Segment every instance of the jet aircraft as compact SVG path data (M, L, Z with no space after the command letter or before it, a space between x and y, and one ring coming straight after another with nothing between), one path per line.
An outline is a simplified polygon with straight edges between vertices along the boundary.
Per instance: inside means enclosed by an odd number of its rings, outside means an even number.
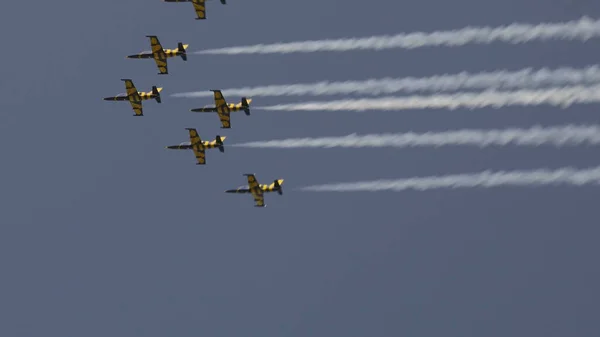
M191 109L192 112L217 112L223 129L227 129L231 128L230 116L230 112L235 111L244 111L246 115L250 115L250 109L249 105L251 102L253 100L245 97L241 97L241 102L236 104L232 103L228 104L222 94L220 90L210 90L214 93L214 97L215 107L207 107L201 108Z
M206 0L162 0L165 2L192 2L197 17L194 19L198 20L202 20L206 19L206 11L205 4ZM220 0L221 3L225 5L226 4L226 0Z
M255 207L266 207L264 200L264 193L272 192L276 192L280 195L282 195L282 185L285 179L277 179L269 185L259 184L254 174L243 174L247 177L248 185L239 187L236 189L226 190L225 193L251 193L254 199L255 203Z
M197 161L197 165L203 165L206 163L205 154L206 149L218 148L223 154L224 150L223 142L226 137L217 135L214 141L202 141L196 129L194 128L186 128L189 133L190 143L185 142L178 145L167 146L166 149L180 149L187 150L192 149L194 152Z
M160 93L162 90L162 88L157 88L156 86L152 86L152 90L149 92L138 92L134 84L131 79L120 79L125 82L126 93L122 93L112 97L105 97L104 100L111 101L129 101L134 111L134 116L143 116L143 112L142 101L144 100L155 99L157 103L161 103L161 98Z
M171 57L175 57L179 56L185 61L187 61L187 53L186 51L189 45L190 44L184 44L181 42L178 43L178 49L164 49L161 44L157 36L149 35L145 37L150 38L151 47L151 51L145 51L141 53L127 56L127 58L140 59L153 58L159 70L159 74L168 74L168 70L167 59Z

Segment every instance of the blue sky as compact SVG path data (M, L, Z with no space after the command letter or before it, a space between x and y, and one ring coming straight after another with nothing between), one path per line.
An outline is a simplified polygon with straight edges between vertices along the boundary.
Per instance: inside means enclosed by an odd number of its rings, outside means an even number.
M500 109L351 112L292 112L252 111L252 116L234 114L231 130L220 130L217 116L193 114L189 109L213 103L211 99L170 98L171 93L246 86L440 74L534 67L586 66L597 63L598 43L558 42L423 49L279 55L190 55L188 61L169 59L169 76L159 76L152 60L128 60L125 56L149 49L146 35L157 35L165 47L172 48L180 41L190 44L189 51L239 45L454 29L470 25L502 25L517 21L533 23L576 19L585 14L597 18L600 7L581 0L575 8L566 1L390 1L368 4L363 1L231 1L225 6L215 1L208 4L208 21L196 21L190 4L109 0L101 2L9 2L0 11L4 65L0 79L0 133L3 161L0 226L0 334L4 336L256 336L509 336L589 336L597 334L598 269L597 189L593 187L500 188L417 192L335 193L292 192L294 188L313 184L500 170L595 166L599 164L596 148L533 148L297 149L291 150L228 148L225 153L207 152L207 166L196 166L191 152L165 150L165 146L187 141L186 127L195 127L204 139L226 134L228 142L363 133L518 127L597 122L597 106L580 104L567 109L548 107L513 107ZM144 118L135 118L126 102L105 102L101 98L125 91L120 78L131 78L140 90L163 86L163 103L144 102ZM222 193L245 183L243 173L254 172L261 183L284 177L284 195L267 194L265 209L254 208L250 196ZM298 101L299 97L258 97L253 103L260 106ZM240 98L225 96L232 103Z

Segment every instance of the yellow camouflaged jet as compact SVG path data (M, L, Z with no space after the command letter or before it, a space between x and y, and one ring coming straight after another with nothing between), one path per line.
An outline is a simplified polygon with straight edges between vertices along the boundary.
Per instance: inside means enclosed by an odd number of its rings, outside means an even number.
M243 174L247 177L248 185L239 187L236 189L226 190L225 193L251 193L254 199L255 203L255 207L266 207L264 200L264 193L272 192L276 192L280 195L282 195L282 185L285 179L277 179L269 185L259 184L254 174Z
M192 2L197 17L194 19L198 20L202 20L206 19L206 11L205 4L206 0L162 0L165 2ZM226 4L226 0L220 0L221 3L225 5Z
M142 101L152 99L156 100L157 103L161 103L161 98L160 93L162 90L162 88L157 88L156 86L152 86L152 90L149 92L138 92L134 84L131 79L120 79L125 82L126 93L122 93L112 97L106 97L102 99L109 101L129 101L134 111L134 116L143 116L143 112Z
M145 51L138 54L132 55L127 56L127 58L140 59L153 58L159 70L159 74L163 75L168 74L168 70L167 59L173 57L179 56L185 61L187 61L187 49L190 44L184 44L181 42L178 43L178 49L164 49L161 44L157 36L150 35L145 37L150 38L151 47L151 51Z
M206 149L218 148L223 154L224 150L223 142L226 138L225 136L221 136L217 135L214 141L202 141L196 129L194 128L186 128L189 132L190 143L185 142L178 145L167 146L166 149L180 149L187 150L192 149L195 155L197 161L197 165L202 165L206 164L205 153Z
M244 111L246 115L250 115L250 104L252 99L244 97L241 98L241 102L236 104L232 103L228 104L225 99L220 90L210 90L214 93L214 97L215 107L207 107L201 108L191 109L192 112L215 112L218 114L221 124L221 128L226 129L231 128L230 116L230 112L237 111Z

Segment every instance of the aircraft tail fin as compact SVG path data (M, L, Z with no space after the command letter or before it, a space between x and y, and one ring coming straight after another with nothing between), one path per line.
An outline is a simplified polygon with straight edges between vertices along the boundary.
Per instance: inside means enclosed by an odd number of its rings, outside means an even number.
M223 144L223 140L227 137L222 137L219 135L217 135L215 140L217 145L219 145L218 147L220 152L224 153L225 151Z
M248 99L246 97L242 97L241 102L243 108L246 115L250 115L250 110L249 103L250 103Z
M185 45L181 42L179 42L178 45L178 52L182 53L180 55L180 57L185 61L187 61L187 55L186 53L187 45Z
M274 179L274 184L275 190L279 193L277 194L281 195L283 194L282 187L280 183L280 180L283 184L283 180L281 180L276 179L275 181Z
M153 98L155 99L157 103L161 103L161 99L160 92L162 89L161 87L160 90L155 86L153 86L152 89L152 93L155 97Z

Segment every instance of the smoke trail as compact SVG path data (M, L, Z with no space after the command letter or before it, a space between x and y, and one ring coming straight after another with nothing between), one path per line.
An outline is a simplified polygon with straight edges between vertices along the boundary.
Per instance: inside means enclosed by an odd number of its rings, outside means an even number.
M486 188L504 186L532 186L555 185L571 185L580 186L588 184L600 184L600 166L593 168L580 170L570 167L553 170L544 169L528 171L486 171L479 173L424 177L393 180L381 180L347 183L316 185L300 188L300 190L321 192L330 191L340 192L363 191L380 191L387 190L396 191L413 190L422 191L441 188L470 188L477 187Z
M535 126L528 129L511 128L502 130L472 130L468 129L442 132L412 133L359 135L353 134L342 137L302 138L252 142L232 145L238 147L261 148L330 148L341 147L352 148L375 147L393 147L400 148L424 146L437 147L455 145L465 145L481 147L494 146L504 146L512 144L519 146L529 146L552 145L557 147L569 145L579 145L583 144L596 145L600 144L600 125L588 126L568 125L564 126L545 128L541 126Z
M542 68L536 71L531 68L527 68L513 72L504 70L499 71L475 73L462 72L455 74L446 74L420 78L413 77L372 79L360 81L329 82L324 81L305 84L275 85L224 89L223 92L233 96L292 96L315 95L354 94L374 95L389 94L400 92L411 92L426 91L430 92L453 91L461 89L483 89L490 88L503 89L536 88L547 86L591 84L600 82L600 67L596 65L580 69L566 67L555 69ZM183 97L187 98L204 97L212 97L213 93L209 91L174 93L171 97Z
M523 43L535 40L545 40L556 39L585 41L600 36L600 20L594 20L585 16L578 20L556 23L541 23L536 25L519 23L496 27L485 26L481 27L468 26L462 29L446 31L403 33L395 35L377 36L362 38L355 38L320 40L285 43L261 44L246 46L212 49L195 52L195 54L255 54L304 52L327 51L342 51L362 49L380 50L394 48L411 49L430 46L462 46L470 43L487 44L498 41L514 44Z
M259 108L266 110L312 111L319 110L337 111L342 110L356 111L375 110L395 110L441 108L447 109L492 107L497 108L514 105L528 106L545 104L565 108L576 103L591 103L600 102L600 85L590 86L570 86L562 88L555 88L535 90L501 91L489 90L478 93L459 93L448 95L415 96L397 97L387 97L368 99L354 99L320 102L313 102L275 105Z

